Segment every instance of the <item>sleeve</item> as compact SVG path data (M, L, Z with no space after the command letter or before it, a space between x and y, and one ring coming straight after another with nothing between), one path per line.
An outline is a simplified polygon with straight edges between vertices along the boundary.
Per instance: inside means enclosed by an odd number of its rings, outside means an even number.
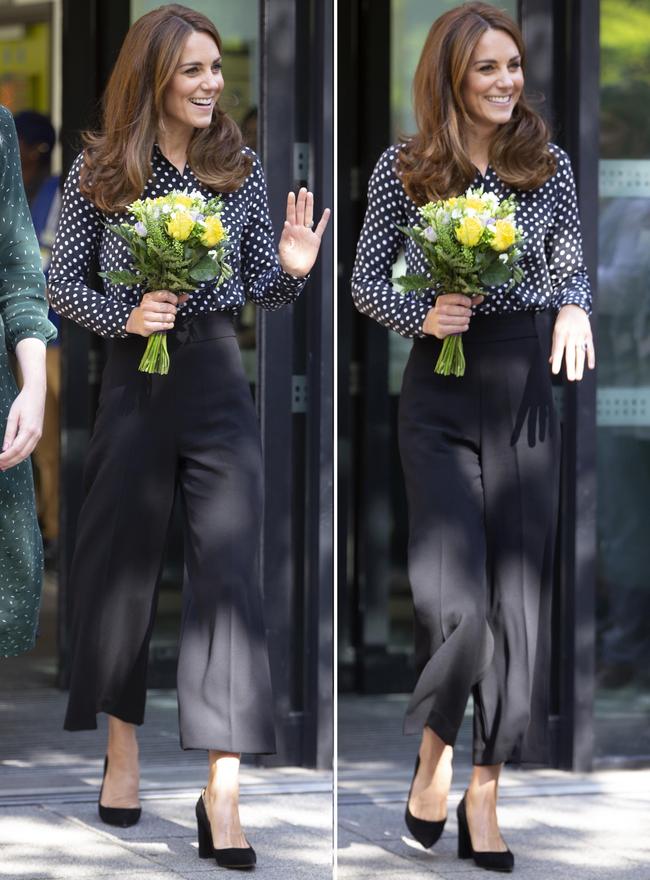
M23 186L17 135L12 116L3 106L0 110L0 192L0 312L8 347L12 349L24 338L37 338L46 344L56 338L56 330L47 318L48 308L39 247L34 230Z
M79 192L79 177L84 155L80 154L75 161L68 175L64 189L60 219L52 250L52 258L48 275L48 289L52 308L63 317L68 318L103 337L127 337L126 323L133 308L132 304L122 302L90 288L86 282L92 264L97 254L103 230L103 221L101 212Z
M591 288L583 256L579 214L575 182L569 158L565 152L555 148L558 163L555 182L557 190L552 223L545 240L545 248L552 288L552 304L556 310L565 305L572 304L578 305L590 315L592 302Z
M422 325L429 310L434 304L434 291L427 291L424 295L413 292L400 293L394 288L391 281L392 269L400 250L405 244L406 238L397 227L408 223L404 209L405 194L401 183L394 169L397 148L392 147L381 156L371 176L368 191L368 205L358 245L352 279L352 296L357 309L392 330L406 337L423 337Z
M293 276L283 271L278 259L269 211L266 183L261 164L257 156L254 156L253 168L246 184L249 189L250 206L241 241L241 267L242 277L247 297L256 304L268 310L273 310L292 302L300 295L309 276L299 277Z

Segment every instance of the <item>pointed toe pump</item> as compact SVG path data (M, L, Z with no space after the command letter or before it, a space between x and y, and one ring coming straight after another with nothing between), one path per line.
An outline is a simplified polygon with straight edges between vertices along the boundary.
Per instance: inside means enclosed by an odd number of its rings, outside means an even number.
M458 857L463 860L472 858L478 867L488 870L503 872L512 872L514 868L514 856L508 848L505 852L497 851L475 851L472 846L466 812L465 802L466 792L457 808L458 826Z
M246 848L236 847L214 849L211 829L202 793L197 801L196 810L199 858L215 858L217 866L230 869L248 870L254 868L256 863L256 855L254 849L250 845Z
M101 803L104 781L106 776L108 764L108 758L106 755L104 763L104 768L102 782L98 802L98 811L100 819L106 824L124 828L133 826L138 822L141 816L141 808L116 808L103 806Z
M419 768L420 761L419 754L416 760L414 773L407 799L405 814L405 823L412 836L426 849L431 848L438 840L442 834L446 822L446 818L439 821L431 821L418 818L413 815L409 808L409 804L414 782Z

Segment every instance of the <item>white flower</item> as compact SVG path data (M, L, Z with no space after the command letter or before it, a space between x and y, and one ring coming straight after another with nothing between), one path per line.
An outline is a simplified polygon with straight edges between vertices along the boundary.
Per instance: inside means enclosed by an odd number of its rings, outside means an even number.
M498 258L501 263L506 264L508 263L508 255L505 253L501 253Z
M172 207L168 204L164 204L162 207L162 212L166 214L170 214L172 211Z
M424 231L424 237L429 241L433 243L437 241L438 237L436 232L433 227L429 226Z
M147 228L143 222L137 222L134 227L135 231L139 236L143 238L147 237Z

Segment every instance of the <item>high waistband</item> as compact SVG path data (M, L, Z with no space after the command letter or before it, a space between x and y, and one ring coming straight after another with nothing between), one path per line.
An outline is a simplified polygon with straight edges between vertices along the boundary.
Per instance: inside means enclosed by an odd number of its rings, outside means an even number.
M219 311L201 315L194 315L184 318L180 315L174 328L167 333L169 344L178 346L189 343L236 336L236 332L233 323L234 313L230 311Z
M550 309L538 312L524 311L493 315L476 315L471 319L469 329L462 334L463 344L486 343L532 337L539 337L544 328L548 327L552 317ZM423 339L416 339L415 343L423 343L440 342L434 337L430 336Z

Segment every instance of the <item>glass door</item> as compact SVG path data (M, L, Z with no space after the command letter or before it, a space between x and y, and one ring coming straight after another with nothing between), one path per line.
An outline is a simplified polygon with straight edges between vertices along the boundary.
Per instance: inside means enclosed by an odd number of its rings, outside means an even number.
M601 134L598 293L598 405L597 412L598 474L597 678L596 703L596 756L650 757L650 641L646 635L650 613L650 543L647 536L647 514L650 495L650 118L644 109L650 102L650 4L634 0L605 0L601 5Z

